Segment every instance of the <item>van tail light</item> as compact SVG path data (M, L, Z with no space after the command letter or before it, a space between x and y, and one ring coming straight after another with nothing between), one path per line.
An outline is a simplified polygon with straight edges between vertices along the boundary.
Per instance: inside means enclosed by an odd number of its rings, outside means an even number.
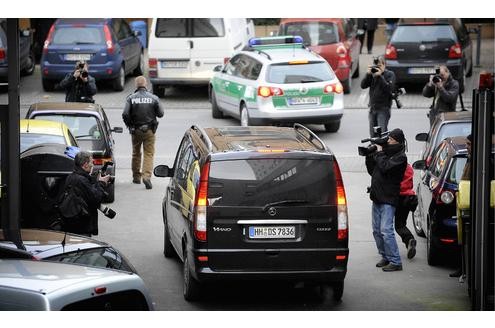
M104 32L107 49L107 53L109 54L113 54L115 49L113 43L111 34L110 29L107 25L104 25Z
M459 43L456 43L450 47L448 57L452 59L462 58L462 49Z
M338 240L344 240L348 239L348 217L347 204L345 190L341 173L339 166L335 158L333 164L333 168L336 184L336 196L338 224Z
M345 58L347 55L347 50L344 46L343 44L339 44L336 50L337 56L340 58Z
M397 58L397 51L395 47L393 45L389 44L388 44L385 50L385 59L396 60Z
M210 162L206 162L203 166L201 170L200 182L195 201L195 206L194 227L193 229L195 238L199 241L207 241L207 212L208 200L207 196L208 192L208 183L210 166Z
M273 96L280 96L284 95L284 93L282 89L277 87L273 87L262 86L258 87L258 96L260 96L266 98Z
M331 84L325 86L323 91L325 92L323 93L334 93L341 94L343 91L343 87L341 83L339 82Z
M0 48L0 60L4 60L6 56L5 55L5 50L4 48Z
M48 47L52 41L53 40L53 36L55 28L55 24L52 24L52 25L47 35L47 37L44 43L43 49L43 53L45 53L45 55L48 51Z
M149 77L157 77L157 66L158 62L157 58L149 58L148 62L149 70Z

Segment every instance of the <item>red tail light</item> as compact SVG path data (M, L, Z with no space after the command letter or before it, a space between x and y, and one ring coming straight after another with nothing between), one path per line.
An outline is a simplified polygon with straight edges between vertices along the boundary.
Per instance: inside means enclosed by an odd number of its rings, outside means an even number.
M5 58L5 50L4 48L0 48L0 60L6 59Z
M113 54L115 49L114 46L112 39L111 33L109 27L106 25L104 25L104 33L106 42L107 50L108 54Z
M230 57L224 57L223 63L225 64L223 65L227 64L230 59Z
M440 238L440 241L444 243L451 244L455 242L455 241L454 239L450 239Z
M462 58L462 49L459 43L453 44L450 48L449 52L448 57L452 59L461 58Z
M194 229L194 234L196 239L200 241L207 241L207 212L208 200L207 196L208 190L208 182L209 176L210 162L206 162L203 166L201 170L201 174L200 179L199 186L196 197L195 204Z
M347 56L347 49L343 46L345 45L340 44L340 46L339 44L336 50L336 54L337 52L338 57L343 58Z
M339 81L338 83L336 83L330 84L325 86L323 91L325 92L323 93L334 93L341 94L343 91L343 87Z
M336 184L336 197L338 220L338 240L344 240L348 238L348 223L347 206L345 190L341 173L339 166L335 159L333 163L333 168Z
M258 96L264 97L265 98L273 96L282 96L284 93L282 89L277 87L273 87L261 86L259 87L258 88Z
M55 28L55 25L53 24L50 29L48 33L47 37L44 43L43 49L43 53L47 53L48 49L48 47L52 41Z
M107 162L111 162L112 160L112 158L94 158L93 160L93 164L96 165L103 165Z
M385 51L385 59L389 59L393 60L397 59L397 51L395 47L393 45L389 44L388 44Z
M107 289L106 287L97 287L94 290L96 295L97 294L102 294L106 293Z
M149 58L149 69L156 69L157 67L157 62L158 62L156 58Z

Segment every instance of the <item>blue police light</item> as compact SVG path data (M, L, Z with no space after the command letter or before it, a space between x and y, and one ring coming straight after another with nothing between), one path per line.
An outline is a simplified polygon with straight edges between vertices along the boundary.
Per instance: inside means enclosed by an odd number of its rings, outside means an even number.
M248 43L250 48L251 47L265 45L272 45L293 44L302 44L304 39L300 36L293 36L291 35L289 36L266 37L260 38L251 38Z
M70 158L74 159L77 153L80 152L80 148L75 146L67 146L64 152L64 154L68 156Z

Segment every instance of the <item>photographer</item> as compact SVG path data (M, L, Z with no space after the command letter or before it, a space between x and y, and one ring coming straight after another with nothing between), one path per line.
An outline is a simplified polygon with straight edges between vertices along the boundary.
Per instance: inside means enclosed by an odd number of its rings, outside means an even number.
M395 88L395 74L385 68L385 62L382 56L374 59L373 65L369 66L366 75L361 82L361 88L364 89L369 88L369 120L370 136L373 136L373 126L379 126L386 132L391 113L392 99L393 101L392 93Z
M457 98L459 94L459 83L451 76L450 72L446 66L442 65L436 71L436 75L431 75L428 83L424 87L422 92L423 96L429 98L433 97L433 101L428 115L430 122L430 126L432 125L437 114L441 112L446 112L455 111L456 107Z
M95 80L88 72L88 64L84 61L78 61L75 68L75 71L67 74L65 78L59 83L58 87L61 89L65 89L66 93L66 102L83 102L94 103L93 97L97 91Z
M394 220L395 210L399 200L400 185L403 178L407 163L407 158L404 151L405 138L401 129L395 129L389 132L387 143L382 146L376 144L377 150L371 153L366 156L366 165L368 172L371 176L370 198L373 202L372 209L372 224L373 234L378 251L382 258L376 265L376 267L381 267L384 272L398 271L402 270L402 264L394 232Z
M89 236L94 235L98 235L98 210L105 195L104 188L109 181L111 175L107 175L103 177L99 174L95 177L91 176L93 168L93 159L91 153L87 151L82 151L76 154L74 161L74 170L67 178L65 182L65 191L73 192L82 199L84 206L84 211L76 217L69 220L65 219L63 225L63 230L65 231Z

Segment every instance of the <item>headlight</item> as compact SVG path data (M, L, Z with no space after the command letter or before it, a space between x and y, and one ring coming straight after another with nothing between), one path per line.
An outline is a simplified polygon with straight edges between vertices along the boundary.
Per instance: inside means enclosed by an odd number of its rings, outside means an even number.
M442 191L440 198L443 203L448 204L452 203L454 199L454 196L452 192L448 191L444 191L443 193Z

